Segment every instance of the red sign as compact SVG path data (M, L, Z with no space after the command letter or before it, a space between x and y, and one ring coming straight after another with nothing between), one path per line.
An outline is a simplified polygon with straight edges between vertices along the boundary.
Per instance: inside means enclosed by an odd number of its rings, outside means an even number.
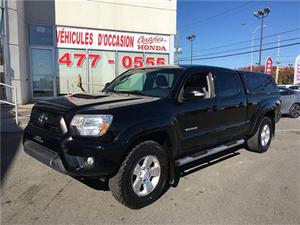
M273 62L271 57L269 56L266 60L265 64L265 68L264 72L267 74L272 74L272 64Z
M152 52L169 53L170 47L170 38L168 35L146 34L137 33L121 32L100 30L84 29L73 28L67 27L56 27L56 37L57 47L61 48L80 49L108 50L131 51L143 51Z
M58 63L62 65L71 66L75 63L77 67L82 67L83 63L86 58L89 58L91 61L91 67L96 67L98 62L101 58L101 55L97 54L91 54L71 53L67 52L58 58ZM122 66L127 69L134 67L134 68L138 68L149 65L162 65L166 63L165 58L161 57L156 58L152 57L145 57L145 61L142 56L136 56L132 57L127 55L125 55L121 58ZM112 59L108 59L107 62L110 64L114 64L116 60Z

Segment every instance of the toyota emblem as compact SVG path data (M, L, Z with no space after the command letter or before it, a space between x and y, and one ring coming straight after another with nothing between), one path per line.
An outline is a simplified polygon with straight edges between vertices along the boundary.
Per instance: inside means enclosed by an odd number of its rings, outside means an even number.
M44 125L48 119L48 115L44 113L40 115L38 119L38 120L41 125Z

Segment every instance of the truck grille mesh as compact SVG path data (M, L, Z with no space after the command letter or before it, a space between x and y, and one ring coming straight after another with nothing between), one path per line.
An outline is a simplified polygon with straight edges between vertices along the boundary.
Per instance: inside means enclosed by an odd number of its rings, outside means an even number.
M38 127L54 133L61 134L63 133L59 122L62 117L63 116L59 114L54 112L43 111L38 109L33 108L31 115L30 122L30 124L36 127ZM44 117L41 123L41 118L42 114Z

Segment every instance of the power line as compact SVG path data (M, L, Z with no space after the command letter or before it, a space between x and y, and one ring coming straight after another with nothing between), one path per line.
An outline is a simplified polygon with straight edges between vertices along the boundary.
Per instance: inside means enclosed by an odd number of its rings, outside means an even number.
M243 55L253 53L261 51L259 49L257 50L249 51L232 54L229 54L216 56L200 58L195 58L192 60L204 60L211 59L222 58L234 56ZM298 45L300 44L300 42L296 42L294 43L288 44L280 46L280 48L283 48L291 46ZM276 49L279 47L277 46L273 47L271 47L262 49L262 51L266 51L274 49ZM178 60L181 61L189 61L189 59L184 59L182 60Z
M209 56L223 53L234 52L240 50L242 50L252 48L252 47L253 46L250 46L246 47L238 48L230 50L226 50L210 53L199 55L193 55L193 57L198 57ZM294 37L296 38L284 39L286 40L281 40L281 43L300 39L300 37ZM275 42L271 42L263 44L264 46L269 45L276 44L277 42L276 40ZM182 57L184 58L180 58L183 59L190 58L188 57ZM254 47L259 47L259 45L255 45L253 47L256 48Z
M242 41L238 42L234 42L229 44L217 46L215 47L198 50L193 51L196 52L201 51L201 52L217 49L221 48L230 47L236 45L252 42L252 41L252 38L251 40ZM300 30L300 28L293 28L295 29L288 30L278 33L271 34L266 36L264 36L264 39L272 37L283 34L285 34ZM259 40L259 38L257 38L253 39L253 40Z
M205 19L200 19L196 21L185 25L185 27L188 27L193 26L197 24L198 25L202 25L210 23L215 21L217 19L215 18L221 17L227 14L237 10L243 8L248 5L253 3L258 4L252 1L247 1L247 2L237 7L231 9L225 10L219 13L209 17Z

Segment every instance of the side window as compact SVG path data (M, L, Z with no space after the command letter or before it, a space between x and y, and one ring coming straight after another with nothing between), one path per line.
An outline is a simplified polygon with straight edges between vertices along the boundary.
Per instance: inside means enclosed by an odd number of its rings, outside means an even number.
M210 83L209 80L211 79L212 75L210 72L198 72L200 73L195 73L190 76L186 82L184 86L184 91L186 92L190 90L192 90L191 91L196 89L200 90L205 94L204 98L212 98L214 95L213 91L209 83Z
M236 74L227 72L219 72L217 73L216 74L216 80L215 78L216 90L217 96L222 98L235 96L239 94L241 90L240 81L239 83L238 78Z
M265 76L264 83L264 89L265 91L270 93L277 92L278 92L277 86L272 77L268 75L269 76Z
M271 76L257 73L253 73L243 72L241 74L245 83L245 84L247 91L248 94L258 94L268 92L278 92L278 89L276 84Z
M284 89L280 89L280 95L285 96L293 94L289 91Z

